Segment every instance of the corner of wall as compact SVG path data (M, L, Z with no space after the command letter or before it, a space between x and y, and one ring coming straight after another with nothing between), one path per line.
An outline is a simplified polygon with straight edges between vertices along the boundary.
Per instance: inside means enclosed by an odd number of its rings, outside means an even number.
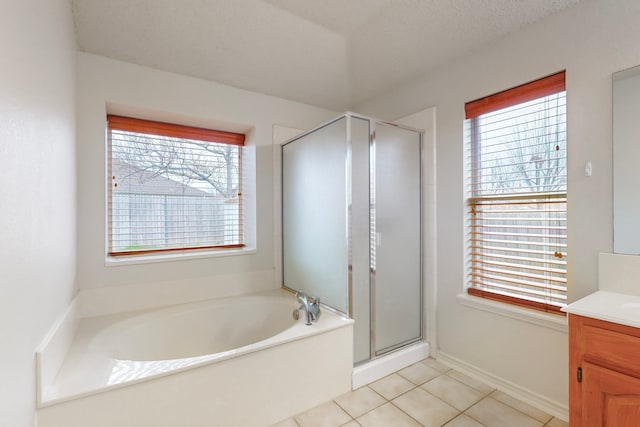
M66 355L70 347L77 329L80 320L79 305L79 295L76 296L66 310L52 326L36 351L36 397L38 406L45 399L49 388L53 383L55 378L63 363Z

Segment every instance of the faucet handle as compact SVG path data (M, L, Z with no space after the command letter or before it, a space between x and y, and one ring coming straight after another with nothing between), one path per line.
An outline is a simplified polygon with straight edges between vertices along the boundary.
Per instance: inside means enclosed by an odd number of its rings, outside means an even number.
M299 291L297 291L295 295L296 295L297 300L301 302L306 302L308 299L307 295L303 292Z
M317 321L319 318L321 314L320 303L320 299L318 296L314 296L312 297L313 301L310 305L310 315L313 322Z

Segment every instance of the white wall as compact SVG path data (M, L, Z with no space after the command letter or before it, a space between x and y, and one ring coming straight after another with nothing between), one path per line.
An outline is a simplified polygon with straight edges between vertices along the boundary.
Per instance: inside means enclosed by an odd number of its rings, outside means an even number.
M567 70L569 177L568 189L569 299L573 301L596 290L598 277L598 252L612 250L612 128L611 73L640 63L640 51L637 47L640 40L640 3L635 0L604 1L584 0L575 7L548 18L438 69L406 86L356 107L355 111L387 118L395 118L432 106L437 107L437 227L438 345L441 352L467 362L475 367L561 404L567 405L567 335L563 333L460 305L455 296L463 293L464 239L463 129L464 103L563 69ZM585 178L583 170L587 159L593 163L593 177Z
M24 427L34 425L35 393L34 352L51 325L66 308L73 296L76 253L75 232L75 144L74 103L75 43L70 5L67 0L7 0L2 2L0 18L0 42L2 57L0 71L0 379L0 427Z
M143 300L150 304L155 300L178 302L185 300L244 292L252 289L279 286L274 279L274 229L273 182L274 178L272 133L274 124L306 129L313 127L335 116L334 112L234 88L216 83L151 69L80 52L78 58L77 102L78 110L78 284L86 293L94 295L91 300L100 300L107 295L121 295L125 298ZM257 166L257 253L248 255L186 260L134 265L105 266L105 123L107 103L122 114L131 111L146 118L177 120L186 124L248 131L247 144L256 146Z

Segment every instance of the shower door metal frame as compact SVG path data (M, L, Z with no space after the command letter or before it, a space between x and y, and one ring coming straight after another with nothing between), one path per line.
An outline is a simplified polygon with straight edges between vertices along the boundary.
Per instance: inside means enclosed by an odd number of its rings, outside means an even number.
M352 204L353 200L352 177L352 118L364 120L369 122L369 292L369 317L370 325L369 338L370 350L369 359L361 361L357 364L366 363L413 343L424 339L424 240L423 194L424 156L423 144L425 131L397 123L389 122L350 112L345 113L339 116L294 137L281 144L281 159L284 159L284 146L346 118L345 153L345 187L347 260L347 313L348 317L353 318L353 298L352 231ZM376 130L377 125L390 126L417 133L419 137L419 212L420 224L419 228L420 244L419 288L420 304L419 336L383 349L376 351L375 346L375 289L376 285L375 254L373 250L376 244L376 233L375 164ZM284 282L284 255L282 261L282 287L294 293L295 289L289 288ZM281 186L284 181L284 160L282 160L280 175ZM281 211L284 213L284 192L282 192L281 205ZM342 312L331 307L325 306L332 311ZM284 232L281 237L284 252Z
M369 361L424 339L424 240L423 232L424 228L423 219L423 178L424 170L423 147L424 131L400 124L368 118L371 124L369 159L370 199L370 260L370 355ZM419 195L419 246L420 250L419 257L420 262L419 269L419 298L420 302L419 319L419 336L376 351L375 309L376 305L375 293L376 285L376 263L374 250L377 246L376 211L376 142L376 129L377 125L389 126L415 132L419 135Z
M345 158L345 176L346 216L346 231L347 253L347 310L349 318L353 319L353 272L352 243L352 207L353 201L352 176L353 172L352 157L353 153L351 128L352 126L352 115L345 113L346 121L346 135Z

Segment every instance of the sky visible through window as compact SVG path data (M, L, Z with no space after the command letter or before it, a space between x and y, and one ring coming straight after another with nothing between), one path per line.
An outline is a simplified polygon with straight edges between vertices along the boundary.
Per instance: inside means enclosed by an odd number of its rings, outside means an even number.
M566 191L566 103L563 92L479 116L480 142L480 149L472 161L478 174L473 187L474 196L494 194L528 193Z

